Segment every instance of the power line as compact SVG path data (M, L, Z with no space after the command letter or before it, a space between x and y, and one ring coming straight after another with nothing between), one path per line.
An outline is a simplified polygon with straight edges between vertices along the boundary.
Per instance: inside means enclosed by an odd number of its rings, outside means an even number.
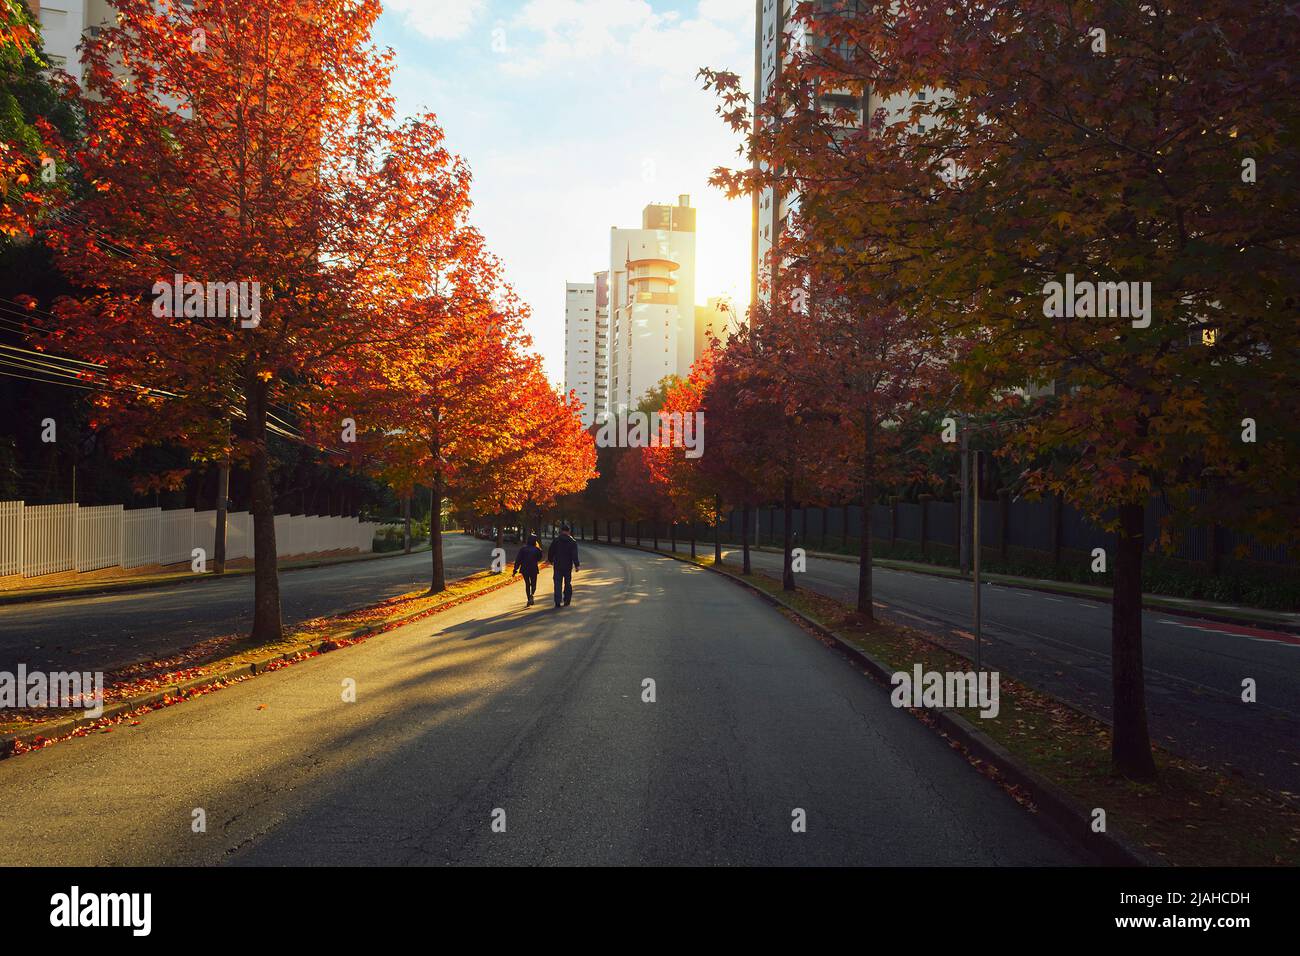
M0 358L0 377L19 379L59 387L70 387L88 391L107 391L130 392L136 390L129 387L114 387L77 378L67 373L47 372ZM268 413L267 431L285 439L336 457L350 457L347 452L311 442L291 425ZM5 367L42 374L61 377L39 377L11 371L5 371ZM232 407L231 412L237 419L247 420L246 412ZM172 393L154 392L165 397L179 397Z

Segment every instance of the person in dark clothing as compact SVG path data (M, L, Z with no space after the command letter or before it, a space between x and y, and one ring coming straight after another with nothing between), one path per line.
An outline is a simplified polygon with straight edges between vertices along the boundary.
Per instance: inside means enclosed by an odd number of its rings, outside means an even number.
M539 564L543 556L539 543L539 538L535 535L531 535L527 544L520 548L515 559L512 577L522 571L524 577L526 590L527 606L532 606L539 574Z
M548 550L547 559L552 566L555 590L555 607L570 605L572 597L572 573L580 568L577 545L571 534L569 526L563 525L560 536L553 540Z

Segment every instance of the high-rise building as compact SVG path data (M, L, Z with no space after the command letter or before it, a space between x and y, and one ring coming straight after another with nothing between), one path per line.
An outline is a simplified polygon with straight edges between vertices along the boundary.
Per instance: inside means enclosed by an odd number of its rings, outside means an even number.
M605 416L608 407L609 389L609 335L610 331L608 271L601 271L594 274L595 298L595 375L593 409L593 415L598 418Z
M635 409L645 395L669 375L686 376L695 357L695 209L689 205L689 196L681 195L676 206L655 204L645 206L641 229L611 228L609 284L609 390L606 414L614 415Z
M596 395L597 361L596 283L566 282L565 317L565 390L575 392L583 406L582 419L585 425L590 426L597 418Z
M793 5L791 0L755 0L755 93L753 101L756 107L764 103L778 79L788 51L787 23ZM753 273L752 302L767 301L767 287L770 277L768 263L775 238L786 223L793 197L777 197L773 189L765 188L754 197L753 239L751 248Z
M802 23L790 21L797 0L755 0L755 104L764 102L780 79L782 68L789 62L792 51L826 43L825 38L807 32ZM767 301L767 285L771 279L771 253L773 246L799 211L799 197L796 192L778 196L769 188L755 196L752 239L753 301ZM872 90L835 89L819 94L819 105L828 110L847 110L855 114L845 129L865 125L875 112L883 108L891 121L898 121L916 100L925 100L928 91L920 91L914 96L896 96L885 100ZM870 5L862 2L862 16L869 15ZM842 14L845 4L837 3L835 10Z
M610 269L595 273L593 283L566 282L566 389L575 391L586 407L584 419L589 424L636 408L644 396L668 376L686 376L701 350L695 304L695 210L684 193L675 205L653 203L643 208L641 228L610 228Z
M80 83L83 78L78 45L86 34L92 33L113 20L115 12L109 0L26 0L29 9L40 24L45 55L51 66L64 70ZM192 5L191 0L181 0L187 7Z
M723 297L709 297L705 306L696 305L694 310L695 316L695 330L694 359L697 360L708 347L710 338L725 343L735 329L735 318L732 303Z

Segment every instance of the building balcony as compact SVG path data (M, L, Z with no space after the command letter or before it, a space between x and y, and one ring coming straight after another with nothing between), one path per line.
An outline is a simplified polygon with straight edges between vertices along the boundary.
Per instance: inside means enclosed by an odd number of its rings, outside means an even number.
M679 298L677 293L651 292L640 292L635 295L635 304L662 305L677 305Z
M676 261L665 257L649 257L645 258L632 260L627 263L629 282L652 275L679 270L681 264Z

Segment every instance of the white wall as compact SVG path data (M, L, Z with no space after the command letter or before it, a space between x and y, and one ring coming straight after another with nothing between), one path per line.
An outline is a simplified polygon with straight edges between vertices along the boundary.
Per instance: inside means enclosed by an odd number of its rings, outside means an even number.
M155 508L125 510L121 505L83 507L73 503L33 506L20 501L0 501L0 577L21 574L25 578L70 571L90 571L113 567L131 568L191 562L193 548L203 548L206 561L211 561L215 544L216 511L196 512L191 509L164 510ZM356 517L276 515L277 557L340 550L370 552L377 523L361 522ZM227 559L252 557L254 539L252 517L247 511L227 514Z

